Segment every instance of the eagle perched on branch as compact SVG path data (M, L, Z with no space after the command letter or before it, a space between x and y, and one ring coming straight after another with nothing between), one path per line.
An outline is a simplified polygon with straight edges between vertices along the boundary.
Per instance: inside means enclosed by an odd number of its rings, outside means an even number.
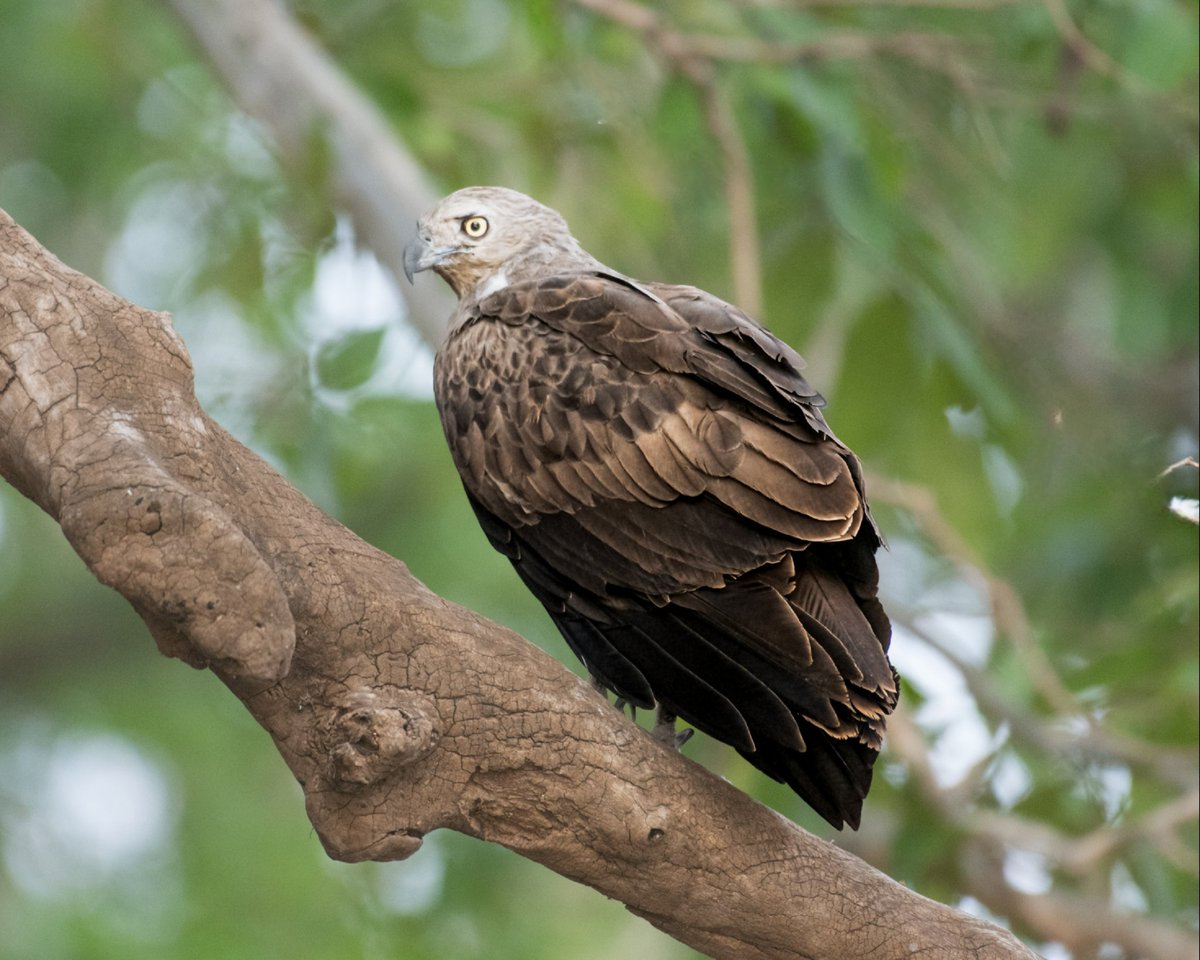
M472 507L493 547L508 557L594 679L629 704L658 710L672 737L675 716L736 748L752 764L791 787L830 824L857 827L887 718L898 700L898 679L887 658L890 624L877 598L876 550L882 542L865 500L859 461L831 432L819 410L825 401L801 376L802 358L735 307L695 287L635 281L597 261L581 248L558 213L519 192L498 187L471 187L453 193L422 217L404 260L407 275L432 268L452 287L460 302L435 364L435 393L445 434Z

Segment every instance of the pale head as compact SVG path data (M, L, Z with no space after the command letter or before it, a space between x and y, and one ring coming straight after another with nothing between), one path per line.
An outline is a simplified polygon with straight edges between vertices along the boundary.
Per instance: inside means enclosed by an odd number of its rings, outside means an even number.
M460 298L479 297L503 285L549 272L576 272L600 266L577 244L561 214L525 195L505 187L473 187L461 189L444 198L418 221L416 237L405 250L405 271L410 281L415 273L431 268L446 280Z

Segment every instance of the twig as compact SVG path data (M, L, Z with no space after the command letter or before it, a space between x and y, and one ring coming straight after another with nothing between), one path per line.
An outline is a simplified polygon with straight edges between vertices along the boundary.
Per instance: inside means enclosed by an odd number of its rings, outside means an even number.
M887 740L887 750L902 758L909 771L915 778L923 796L952 821L957 822L961 816L960 807L949 795L955 791L943 787L939 782L930 760L925 738L904 702L900 702L888 721Z
M1195 934L1158 917L1139 915L1115 909L1103 898L1056 890L1034 895L1023 893L1004 883L1002 871L1003 848L993 847L988 853L978 853L972 857L970 887L973 893L993 911L1018 919L1045 939L1060 942L1076 955L1107 943L1123 948L1122 956L1136 957L1140 960L1195 960L1197 953Z
M1194 791L1156 810L1122 829L1105 828L1075 841L1043 823L988 811L974 811L962 801L954 788L942 789L933 771L925 741L904 709L898 709L889 722L889 748L903 758L924 797L938 812L974 838L965 844L961 870L972 893L993 912L1019 919L1044 939L1059 941L1076 950L1108 941L1122 945L1135 955L1160 960L1184 960L1195 956L1191 933L1160 919L1121 913L1104 900L1054 889L1034 897L1017 891L1006 880L1002 868L1007 850L1014 848L1038 852L1084 875L1088 863L1114 854L1120 846L1140 837L1169 831L1195 818L1198 801Z
M1032 0L738 0L742 5L760 7L785 7L799 9L806 9L826 7L910 7L950 9L982 12L1030 3Z
M1166 467L1158 476L1159 480L1181 469L1189 467L1194 468L1200 468L1200 463L1193 456L1187 456Z
M890 56L903 58L927 70L945 75L967 100L978 101L978 87L965 62L952 54L964 46L962 38L932 32L901 32L886 34L830 32L810 42L786 43L752 37L686 33L672 26L658 11L633 0L575 0L580 6L642 35L644 42L698 90L710 132L719 148L724 171L725 196L730 229L729 256L736 298L751 315L761 315L762 285L752 165L735 117L715 74L715 63L798 65L840 60ZM975 112L982 140L1001 161L1004 156L986 118Z
M931 490L924 486L873 476L867 482L873 499L889 503L906 511L918 522L932 543L946 556L956 562L966 576L980 581L989 599L993 618L998 628L1010 641L1024 665L1031 684L1054 711L1064 716L1084 715L1073 695L1061 681L1048 658L1037 643L1019 595L1009 582L990 573L974 551L942 513Z
M724 171L725 198L730 228L729 255L736 300L752 316L761 316L762 300L761 260L758 237L753 172L748 151L733 112L715 75L715 62L786 65L881 56L898 56L948 76L964 91L973 93L974 85L964 66L947 55L951 48L962 46L958 39L935 33L906 32L883 35L859 33L830 33L815 41L804 43L781 43L753 38L684 33L670 26L657 11L632 0L575 0L580 6L642 35L646 43L697 89L711 135L719 148Z
M750 316L761 317L763 304L760 254L752 163L735 116L716 77L710 53L697 46L694 40L666 27L657 13L629 0L576 0L580 5L612 21L642 34L644 39L675 70L696 88L709 130L718 148L724 172L724 189L729 227L729 257L735 300Z
M1148 770L1164 782L1188 789L1197 776L1195 751L1170 749L1106 729L1092 722L1080 733L1073 732L1061 724L1044 720L1028 712L1014 709L1010 701L997 690L987 674L964 660L940 640L911 619L896 615L895 619L948 660L961 674L969 692L983 713L994 721L1006 724L1015 738L1038 749L1063 756L1084 758L1099 762L1117 762Z
M1147 92L1146 84L1128 71L1108 54L1089 40L1072 18L1064 0L1041 0L1062 41L1082 63L1101 75L1122 83L1139 92Z
M724 186L729 228L729 253L735 298L743 310L752 317L761 318L763 308L761 262L756 211L753 171L748 150L725 94L711 76L706 83L696 83L704 106L707 124L719 148L725 173Z
M755 38L683 32L672 27L654 10L631 0L574 0L577 4L612 21L642 34L675 66L697 60L776 65L809 63L841 59L857 59L888 54L912 59L927 67L938 67L940 58L949 47L961 47L963 40L945 34L928 32L903 32L883 34L831 32L816 40L797 43L783 43Z
M786 44L744 37L729 37L698 34L679 39L693 54L719 61L776 65L801 64L879 56L895 56L909 59L925 67L940 69L942 56L951 48L959 48L964 44L961 39L943 34L924 32L902 32L889 34L845 33L831 32L814 41ZM579 0L579 2L593 3L598 0Z
M1190 791L1126 823L1113 827L1102 827L1083 837L1077 839L1059 858L1064 868L1079 876L1084 876L1095 868L1097 864L1113 856L1121 849L1139 840L1149 840L1180 869L1195 875L1200 874L1200 867L1197 863L1195 851L1190 851L1182 862L1178 857L1182 847L1174 833L1177 828L1200 818L1200 788L1193 787Z
M1128 846L1143 840L1151 842L1161 851L1172 844L1163 840L1175 840L1174 831L1200 817L1200 791L1194 789L1124 824L1102 826L1080 837L1069 837L1044 823L989 810L981 810L958 818L958 822L974 833L989 836L1008 845L1041 854L1075 877L1086 878ZM1191 851L1190 862L1177 865L1181 870L1196 875L1195 851Z

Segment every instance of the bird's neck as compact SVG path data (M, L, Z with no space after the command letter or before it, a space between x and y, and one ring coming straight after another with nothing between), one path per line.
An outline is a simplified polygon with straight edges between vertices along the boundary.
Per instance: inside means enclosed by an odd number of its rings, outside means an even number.
M509 258L504 262L472 279L467 288L458 292L461 299L480 300L512 284L562 274L575 274L596 270L608 270L605 266L585 252L576 244L569 246L541 244Z

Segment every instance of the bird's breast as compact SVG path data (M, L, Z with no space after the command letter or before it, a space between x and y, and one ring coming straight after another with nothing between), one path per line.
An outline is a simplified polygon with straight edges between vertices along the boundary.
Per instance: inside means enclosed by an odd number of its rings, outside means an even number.
M514 326L485 318L456 332L439 353L435 362L435 397L440 409L453 414L450 425L455 436L469 428L471 423L489 420L497 416L510 418L529 415L529 399L543 385L549 385L556 372L543 335L531 325Z
M521 480L540 464L562 457L571 432L557 412L562 409L562 397L586 394L591 377L586 363L579 363L578 344L533 321L517 325L484 318L455 332L435 360L435 396L452 456L467 488L486 503L498 505L502 501L517 510L522 506Z

